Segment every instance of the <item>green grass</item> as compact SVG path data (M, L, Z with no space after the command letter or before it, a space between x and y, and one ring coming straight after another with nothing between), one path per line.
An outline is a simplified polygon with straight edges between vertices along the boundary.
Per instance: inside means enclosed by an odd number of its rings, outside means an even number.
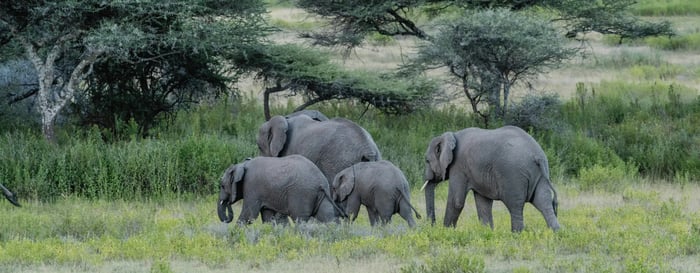
M409 229L403 219L396 216L393 223L385 227L371 228L364 212L355 224L327 225L308 223L287 227L264 225L258 222L246 227L219 223L215 213L216 196L190 197L158 202L106 201L77 198L60 198L52 203L26 202L21 209L0 203L0 268L0 272L30 272L44 268L77 272L101 272L111 268L111 272L134 272L126 269L118 270L111 267L118 264L138 262L138 272L184 272L180 266L198 266L201 272L214 272L227 269L274 271L305 261L322 261L320 272L326 272L341 265L352 268L377 257L394 266L382 272L454 272L461 267L466 272L570 272L647 272L668 271L691 272L700 255L700 214L689 203L700 190L697 185L672 190L650 186L627 186L618 191L585 191L559 184L561 207L559 218L564 228L558 233L550 232L539 213L530 204L526 208L525 218L528 226L521 234L510 233L508 212L498 201L495 206L495 229L491 230L478 224L470 196L465 212L456 229L428 225L423 219L415 229ZM413 190L413 203L423 211L424 205L420 191ZM442 184L439 189L438 209L444 207L446 186ZM241 209L239 204L233 207L236 213Z
M632 8L633 13L644 16L667 16L690 15L696 15L700 14L700 2L689 0L639 0Z

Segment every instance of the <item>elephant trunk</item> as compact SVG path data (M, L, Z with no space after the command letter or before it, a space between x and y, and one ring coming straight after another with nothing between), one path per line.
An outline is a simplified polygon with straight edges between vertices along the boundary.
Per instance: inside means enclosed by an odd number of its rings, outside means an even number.
M233 220L234 216L232 208L232 204L224 200L220 200L218 204L217 209L218 216L221 221L225 223L229 223Z
M426 203L426 213L429 220L430 218L431 224L433 224L434 225L436 220L435 217L435 187L438 184L432 181L427 181L425 185L424 186L425 197Z
M17 200L16 197L13 192L12 192L1 184L0 185L0 189L2 190L3 194L7 199L10 203L18 207L22 207L21 206Z

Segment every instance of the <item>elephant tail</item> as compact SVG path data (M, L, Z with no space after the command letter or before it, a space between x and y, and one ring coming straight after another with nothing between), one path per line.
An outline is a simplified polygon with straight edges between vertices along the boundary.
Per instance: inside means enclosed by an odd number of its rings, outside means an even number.
M342 218L350 218L347 214L344 209L340 208L333 200L329 194L327 190L320 190L323 192L323 196L320 197L318 201L314 210L315 215L322 203L323 203L324 199L328 199L329 200L333 207L339 214Z
M550 178L548 163L545 156L545 158L538 158L535 160L537 165L540 167L542 177L541 178L540 183L545 181L551 190L553 195L552 204L555 216L558 216L558 200L557 193L551 182Z
M400 191L400 196L402 200L398 201L401 202L403 202L402 201L407 203L409 207L413 210L415 214L417 219L422 219L422 217L421 215L409 201L409 200L405 195L404 193Z
M553 193L553 197L552 204L555 216L558 216L558 200L557 193L555 189L552 185L550 180L548 179L546 179L549 184L551 189Z

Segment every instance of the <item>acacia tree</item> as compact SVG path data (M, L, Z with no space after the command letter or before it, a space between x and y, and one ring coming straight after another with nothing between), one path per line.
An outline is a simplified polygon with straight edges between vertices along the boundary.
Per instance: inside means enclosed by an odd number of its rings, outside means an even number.
M367 106L372 106L386 113L395 114L407 113L426 103L437 88L433 81L421 76L414 77L410 79L401 78L391 73L378 73L367 71L351 71L345 70L332 63L328 54L316 49L290 44L270 45L234 58L234 62L238 65L254 72L257 79L264 83L264 108L265 118L269 120L271 116L269 104L270 96L276 93L302 94L305 101L293 111L299 111L316 103L331 100L343 100L354 99Z
M473 12L467 12L462 16L440 22L438 31L433 43L425 43L420 47L417 55L407 67L417 68L421 70L442 67L447 67L451 76L458 81L458 85L469 100L473 111L481 116L487 127L490 119L503 119L507 113L510 93L513 85L520 81L525 81L549 68L555 67L576 53L576 49L567 47L567 42L548 21L533 16L504 9L496 9ZM484 103L488 105L487 110L480 106Z
M187 1L183 0L151 1L49 0L21 1L10 0L0 2L0 46L19 44L24 52L24 57L31 61L38 75L38 88L36 92L36 104L41 116L43 134L50 142L55 140L54 124L59 113L86 85L79 85L91 74L96 63L106 61L136 64L150 62L163 69L155 69L149 76L167 71L173 62L162 61L166 58L198 58L195 56L222 57L233 54L232 51L255 47L267 33L261 14L265 11L261 1L253 0L238 1L206 0ZM179 70L185 74L193 71ZM120 73L111 69L110 73ZM142 82L149 79L141 77Z
M606 34L616 34L623 38L629 38L671 34L670 24L666 22L656 23L646 22L634 16L628 11L634 0L449 0L402 0L382 1L360 0L299 0L297 5L328 20L330 27L324 31L305 34L321 45L353 47L361 45L366 35L373 33L392 36L401 35L412 35L427 42L420 48L420 54L409 66L427 68L435 65L448 67L452 76L459 80L461 89L470 101L473 110L482 117L486 126L490 118L503 118L506 114L511 87L517 82L553 66L572 55L574 51L564 47L564 37L572 38L581 32L595 31ZM439 21L436 28L427 20L421 19L424 14L453 18ZM547 21L519 15L534 10ZM484 111L479 106L487 103L492 111ZM560 34L555 31L555 26L565 28ZM404 67L404 72L412 70Z
M516 11L538 8L549 12L552 16L551 22L562 22L566 29L566 36L573 37L579 32L594 31L606 34L617 34L625 38L631 38L672 34L669 22L654 23L642 20L629 12L630 7L636 0L601 0L597 1L585 0L394 0L384 1L362 0L297 0L297 6L326 18L331 28L304 35L313 38L318 45L336 45L352 47L360 45L368 34L375 33L392 36L401 35L411 35L424 40L430 40L431 36L426 29L424 14L435 16L452 11L497 8L504 8Z

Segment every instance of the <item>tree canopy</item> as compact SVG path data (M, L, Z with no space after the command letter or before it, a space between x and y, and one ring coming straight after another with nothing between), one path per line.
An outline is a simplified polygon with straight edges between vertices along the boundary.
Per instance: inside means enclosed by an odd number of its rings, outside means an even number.
M602 0L598 1L582 0L400 0L382 1L360 0L299 0L297 6L326 18L330 25L329 29L304 35L315 39L317 44L353 47L361 44L365 36L372 33L391 36L409 35L424 39L430 39L431 35L429 29L424 23L424 13L435 14L462 10L496 8L504 8L516 11L531 9L539 9L552 15L551 22L563 22L568 37L573 37L578 33L592 31L608 34L618 34L626 38L631 38L672 34L669 22L655 23L644 21L628 12L635 0Z
M160 77L164 74L200 72L186 69L176 63L181 60L207 60L208 77L194 77L206 82L214 78L219 86L225 72L216 62L208 62L232 55L237 51L256 47L265 36L267 28L262 15L265 11L261 2L254 0L237 1L209 0L187 1L178 0L158 1L86 1L0 1L0 46L21 48L25 57L31 61L38 75L38 87L35 95L38 109L42 117L43 132L47 139L54 140L54 124L58 115L70 101L83 91L84 86L79 84L95 71L135 77L123 81L133 80L139 92L159 92L159 96L166 98L174 88L193 87L182 84L181 77ZM107 77L103 75L90 80L92 92L106 92L115 85L96 82ZM142 74L138 75L123 73L114 69L132 70L135 66ZM125 95L126 89L108 91L115 95ZM156 89L150 88L155 76L159 77ZM103 69L109 62L109 69ZM103 68L95 70L96 65ZM161 88L167 84L170 88Z
M577 49L568 47L566 39L558 33L556 29L545 20L531 15L500 8L480 11L468 11L456 18L446 19L438 24L438 30L432 42L425 42L419 48L418 54L403 69L415 69L422 70L446 67L451 77L469 100L474 113L479 114L487 126L490 119L503 119L508 109L509 96L513 85L520 81L526 80L542 72L546 69L555 67L576 53ZM483 109L484 104L490 108Z

